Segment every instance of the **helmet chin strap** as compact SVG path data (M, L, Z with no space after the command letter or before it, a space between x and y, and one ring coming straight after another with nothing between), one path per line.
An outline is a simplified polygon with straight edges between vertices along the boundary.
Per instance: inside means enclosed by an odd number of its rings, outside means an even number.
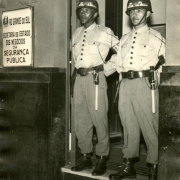
M146 12L143 17L142 17L140 21L136 26L140 25L140 24L143 20L146 15L147 15L147 10Z

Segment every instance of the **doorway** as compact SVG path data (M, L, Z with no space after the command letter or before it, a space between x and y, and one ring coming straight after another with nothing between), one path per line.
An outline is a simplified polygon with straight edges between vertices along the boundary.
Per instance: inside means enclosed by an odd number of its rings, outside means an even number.
M110 76L106 78L108 86L108 92L107 90L109 104L108 117L109 130L110 138L111 149L109 159L107 163L107 167L109 171L110 170L117 171L119 166L120 164L121 166L123 156L122 152L123 138L123 130L120 119L118 111L118 97L116 101L114 101L115 96L119 77L119 73L115 73ZM105 25L113 30L114 34L120 38L121 38L122 34L123 8L123 0L105 0ZM73 106L70 105L71 109L70 118L70 124L67 131L67 138L69 143L67 145L67 150L66 154L67 156L66 160L66 164L69 169L74 165L75 165L80 156L80 152L77 143L77 141L74 130L74 125L72 120L73 118ZM76 19L75 10L77 6L77 1L75 1L71 0L71 27L71 32L73 33L78 26L79 28L79 21ZM69 65L70 65L70 70L71 74L74 68L73 61L71 61ZM95 145L97 142L96 133L94 133L93 144ZM111 51L110 51L106 60L107 60L111 57L112 53ZM94 155L93 164L94 166L96 162L96 158ZM72 173L70 169L69 171L70 175ZM91 170L87 173L91 174ZM85 177L89 175L85 173ZM140 167L139 165L140 169L142 169L141 165Z
M119 75L118 73L115 73L106 78L108 86L108 92L107 90L109 104L108 117L108 123L109 127L110 139L112 141L121 141L122 137L122 128L118 111L118 97L115 99L117 87L118 83ZM106 0L105 8L106 6L105 13L105 25L110 28L111 28L115 35L119 37L117 38L121 38L122 34L122 21L123 1L121 0ZM111 57L112 53L111 50L108 55L107 60Z

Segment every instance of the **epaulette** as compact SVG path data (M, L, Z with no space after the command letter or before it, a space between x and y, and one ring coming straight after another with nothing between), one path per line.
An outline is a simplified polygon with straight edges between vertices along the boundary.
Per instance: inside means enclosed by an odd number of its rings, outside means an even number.
M130 32L125 34L121 37L124 38L130 34Z
M155 37L162 38L162 37L161 33L156 30L155 30L152 28L150 28L150 32L152 36L153 34Z
M100 29L98 30L105 31L110 28L107 27L102 25L98 25L96 26Z
M129 36L130 34L130 32L125 34L121 37L121 42L125 41Z
M74 35L78 33L82 28L82 26L79 27L75 30Z
M165 44L165 42L164 38L161 34L161 33L156 30L155 30L151 28L150 29L150 35L153 36L158 39Z

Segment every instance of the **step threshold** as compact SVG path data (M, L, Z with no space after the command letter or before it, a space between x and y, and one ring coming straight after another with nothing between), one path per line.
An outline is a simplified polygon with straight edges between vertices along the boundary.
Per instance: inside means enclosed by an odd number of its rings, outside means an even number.
M107 169L106 173L104 175L100 176L92 176L92 174L91 174L93 170L93 169L84 170L80 172L77 172L71 171L71 167L73 166L68 166L61 168L61 172L64 173L70 174L73 175L85 177L90 179L103 180L109 180L109 175L112 174L116 173L117 171L109 169ZM143 176L138 174L136 179L133 180L148 180L148 177L147 176ZM123 180L128 180L127 178Z

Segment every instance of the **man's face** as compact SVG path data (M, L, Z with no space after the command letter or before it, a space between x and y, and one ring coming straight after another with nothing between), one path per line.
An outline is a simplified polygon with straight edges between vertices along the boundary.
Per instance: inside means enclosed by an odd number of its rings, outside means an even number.
M147 19L150 15L150 12L145 9L133 9L135 10L130 10L129 13L130 18L132 23L134 27L139 28L145 25L147 21Z
M79 17L81 24L87 28L88 27L92 24L94 23L94 19L96 18L97 14L98 13L94 12L96 11L90 8L81 8L79 11Z

